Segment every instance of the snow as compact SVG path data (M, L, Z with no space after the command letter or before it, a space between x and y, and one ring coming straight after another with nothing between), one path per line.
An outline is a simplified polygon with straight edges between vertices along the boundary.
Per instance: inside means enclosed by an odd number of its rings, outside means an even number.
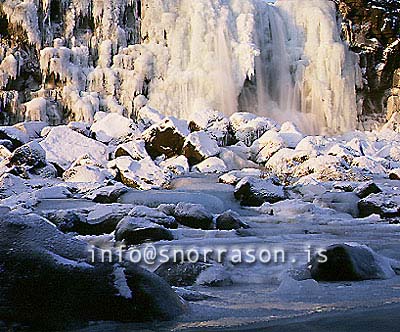
M227 171L227 167L224 162L224 161L216 157L211 157L207 159L198 164L192 168L192 171L203 173L220 173L225 172Z
M194 147L194 148L202 157L207 158L216 156L220 153L220 149L216 141L211 138L205 131L200 131L189 134L184 145L184 150L186 145L190 145Z
M133 294L129 286L128 286L126 277L125 272L125 268L124 268L117 265L114 268L113 272L114 280L114 285L115 287L118 291L120 296L125 298L127 299L131 299L133 298Z

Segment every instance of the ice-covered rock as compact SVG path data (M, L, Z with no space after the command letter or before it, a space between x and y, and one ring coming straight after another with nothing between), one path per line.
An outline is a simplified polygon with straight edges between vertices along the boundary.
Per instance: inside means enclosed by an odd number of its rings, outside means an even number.
M112 174L100 164L91 159L90 155L85 155L76 160L63 174L63 178L65 182L84 183L102 183L106 180L114 178Z
M31 191L31 190L26 181L17 176L16 176L12 174L6 173L0 176L0 197L3 198L9 197L21 194L22 193Z
M308 151L288 149L289 148L283 148L274 154L268 161L265 166L267 170L278 176L283 179L286 179L291 176L296 176L296 172L302 165L304 163L312 157Z
M142 133L142 137L146 143L146 148L151 157L154 158L163 155L167 156L169 158L181 154L186 138L189 134L188 126L186 121L180 120L173 117L168 117L153 125Z
M228 170L241 170L247 168L256 168L260 166L250 160L246 153L245 149L242 149L238 147L225 147L221 148L221 152L219 153L219 157L225 164Z
M101 119L94 122L90 129L93 138L99 141L104 143L115 142L119 142L125 140L130 137L133 137L139 135L138 131L135 125L132 120L121 115L116 113L110 113Z
M166 117L153 108L152 108L148 106L143 106L145 107L140 108L136 116L136 120L141 130L145 130L151 126L160 122Z
M12 168L12 166L25 166L35 168L45 167L46 163L46 153L42 147L35 141L32 141L16 149L9 158L9 164Z
M277 129L273 129L268 131L255 141L251 147L251 150L254 156L254 160L258 163L265 163L277 152L281 149L285 148L286 144L284 140L281 136L276 130Z
M136 206L129 212L129 216L133 217L142 218L170 229L174 229L178 228L178 225L174 217L170 215L168 215L164 213L158 209L150 208L146 206Z
M222 173L227 171L228 169L223 160L217 157L210 157L201 162L193 167L192 166L192 171L203 173Z
M266 202L273 203L286 199L286 194L284 188L275 178L269 178L263 179L251 177L245 177L237 184L235 190L234 194L236 199L240 201L241 205L248 206L260 206Z
M304 136L293 123L289 122L284 122L281 126L279 133L279 135L283 140L285 142L285 146L289 148L296 148L297 146L304 137Z
M64 170L68 168L79 158L87 154L93 160L101 165L105 165L107 163L108 153L107 147L103 143L96 141L76 132L65 126L59 126L51 129L44 140L39 143L46 152L46 157L48 161L56 165L60 168Z
M368 247L359 245L347 244L338 244L327 247L324 253L327 260L324 262L320 260L325 257L314 257L310 265L310 268L313 279L320 281L356 281L374 279L387 279L395 276L395 273L391 267L389 260L377 254Z
M84 197L98 203L108 204L117 202L118 198L129 190L127 187L122 184L118 182L113 185L102 187L91 192Z
M38 121L26 121L14 125L14 127L26 134L30 139L35 139L40 138L41 131L46 127L48 126L48 122Z
M85 136L90 137L90 131L91 123L81 122L71 121L73 122L69 122L67 126L71 129Z
M220 149L216 141L211 138L207 132L203 131L197 131L188 135L188 136L183 147L183 153L188 160L190 165L194 165L208 158L216 156L220 153Z
M367 217L373 214L379 214L383 218L391 218L400 216L400 195L395 194L393 195L386 193L380 193L376 194L372 194L365 198L360 200L359 205L360 217Z
M14 149L19 147L29 142L29 136L24 132L14 127L5 126L1 126L0 129L0 140L7 140L11 142L12 144L12 148Z
M152 159L148 157L139 161L134 160L129 157L123 156L109 162L108 167L113 171L117 171L116 175L121 177L122 182L129 187L148 190L146 189L159 188L165 186L169 183L170 175L157 166Z
M333 209L341 213L345 213L349 214L355 218L359 217L359 212L358 205L360 198L355 193L341 192L327 192L322 195L314 200L314 203L324 208L328 208Z
M234 230L242 228L249 228L249 225L241 220L239 214L234 212L235 211L228 210L221 214L216 218L216 229L221 230Z
M347 178L346 173L346 169L348 169L348 165L339 157L335 156L323 155L325 156L320 156L311 158L307 160L296 168L295 172L293 174L294 176L299 177L305 176L310 174L314 174L319 179L323 181L338 180L344 180Z
M40 330L59 330L78 323L101 320L137 321L171 319L182 313L184 309L181 301L161 278L133 264L120 262L116 256L112 263L104 262L101 251L90 247L84 242L58 231L52 224L36 215L19 215L10 213L2 216L0 224L0 263L2 270L0 281L2 288L2 308L9 314L1 317L11 322L21 322ZM87 299L92 300L89 306Z
M371 174L386 174L386 169L382 162L383 161L376 160L370 157L363 156L361 157L354 158L351 164L352 167L356 167L364 172Z
M262 170L255 168L244 168L246 169L238 170L234 170L227 173L219 177L219 182L236 186L238 182L242 179L246 177L251 177L260 178L262 174Z
M130 217L124 217L117 226L115 233L115 239L118 241L124 241L128 245L136 245L148 241L156 242L157 241L172 241L174 238L171 232L165 228L144 218Z
M189 163L186 157L182 155L180 156L174 157L167 159L164 161L160 163L160 167L164 170L170 171L171 172L176 175L184 175L188 173L190 169Z
M365 198L371 194L377 194L382 192L382 191L375 182L371 181L369 181L367 182L362 184L355 188L354 192L358 197L362 199Z
M336 156L344 160L350 165L353 161L355 158L360 157L360 154L356 151L351 148L346 146L342 144L334 144L327 152L328 155Z
M140 160L145 158L148 157L148 153L147 153L145 145L145 141L144 141L140 139L135 139L137 140L132 140L128 142L118 145L116 149L115 148L114 157L116 158L124 156L129 156L133 159L136 160Z
M192 228L200 229L209 230L214 228L213 221L213 215L203 206L199 204L183 203L178 203L174 210L173 215L178 222L179 223L185 226Z

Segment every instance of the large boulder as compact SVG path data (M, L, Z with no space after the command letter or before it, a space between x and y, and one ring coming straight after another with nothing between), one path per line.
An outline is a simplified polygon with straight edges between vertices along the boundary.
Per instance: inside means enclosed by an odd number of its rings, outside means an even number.
M0 140L6 140L12 143L12 149L15 149L29 142L29 137L27 134L20 130L14 127L5 126L1 126L0 129Z
M207 210L204 206L199 204L183 203L182 202L177 204L174 210L173 215L178 222L179 223L185 226L192 228L208 230L213 229L213 215L209 212Z
M169 158L181 154L186 138L189 134L189 130L186 121L179 120L173 117L168 117L150 127L141 134L146 143L146 148L149 154L153 159L161 155L165 155Z
M321 262L321 256L315 256L312 260L310 266L311 276L318 281L356 281L374 279L385 279L395 276L395 273L391 266L389 260L378 255L369 248L365 246L342 244L328 246L324 254L328 260Z
M166 241L172 241L174 238L171 232L167 229L162 226L152 222L144 218L132 217L129 216L122 219L116 228L115 235L116 241L124 241L128 245L136 245L145 242L149 241L153 242L165 240Z
M242 228L246 229L249 228L249 225L240 219L240 215L233 211L229 210L223 213L216 218L216 229L221 230L236 230Z
M207 132L203 131L198 131L188 135L188 136L183 147L183 153L188 160L190 165L196 164L210 157L213 157L219 154L220 149L216 141L211 138Z
M361 184L354 190L354 192L358 197L362 199L367 197L371 194L377 194L382 192L382 191L378 186L377 184L372 181L368 181L368 182Z
M129 216L135 217L144 218L154 223L158 224L162 226L170 229L174 229L178 228L178 224L173 216L168 215L161 211L157 209L152 208L145 206L136 206L129 212Z
M367 217L373 214L379 214L383 218L394 218L400 216L400 195L392 195L384 193L377 194L372 194L365 198L361 200L358 204L359 209L361 217Z
M282 200L286 199L286 194L283 187L275 178L271 178L263 179L251 177L245 177L237 184L235 190L234 195L236 199L240 201L241 205L248 206L260 206L264 203L275 203Z
M67 327L72 323L102 320L125 321L142 321L171 319L182 313L184 309L181 301L161 278L130 263L119 263L117 257L113 263L101 263L103 255L100 251L73 237L62 233L46 220L36 215L24 215L8 214L1 217L0 228L0 264L1 268L0 281L0 320L21 323L33 326L39 330L54 330Z
M59 168L63 170L67 169L79 158L85 155L89 155L91 159L101 165L106 165L108 154L107 146L100 142L96 141L76 132L65 126L59 126L51 129L44 140L40 144L46 152L46 156L48 161L54 164Z
M32 141L16 149L13 153L9 158L9 166L19 166L38 167L42 167L46 165L46 153L40 145L36 141Z

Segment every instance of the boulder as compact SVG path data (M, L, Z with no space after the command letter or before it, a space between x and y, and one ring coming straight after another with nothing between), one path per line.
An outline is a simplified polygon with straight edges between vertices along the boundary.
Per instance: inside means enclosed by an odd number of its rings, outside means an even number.
M188 126L186 122L187 121L179 120L173 117L168 117L153 125L142 133L142 137L146 143L146 147L147 151L152 158L155 158L161 155L164 155L169 158L182 154L182 150L185 143L186 138L189 134Z
M107 204L116 203L119 197L121 196L129 190L127 187L120 183L115 183L115 184L97 189L90 193L85 196L85 198L92 200L93 202Z
M227 171L228 170L226 165L225 165L224 161L219 158L215 157L211 157L207 159L194 166L191 170L195 172L206 173L222 173Z
M219 182L222 183L236 186L243 178L248 177L253 177L260 178L263 172L259 169L253 168L243 168L245 169L231 171L219 177Z
M160 166L164 171L171 172L176 175L184 175L188 173L189 173L190 167L187 159L185 156L181 155L181 156L174 157L166 160L160 163Z
M104 143L115 142L119 142L138 135L139 133L133 121L128 118L116 113L110 113L94 122L90 129L93 138L99 141Z
M148 206L136 206L129 212L129 216L143 218L157 224L170 229L174 229L178 228L178 224L173 216L170 216L157 209L146 207Z
M172 241L174 238L171 232L167 229L157 224L143 218L132 217L128 216L123 218L116 227L115 236L116 241L124 241L128 245L135 245L143 243L149 241L153 242L160 241Z
M310 269L312 278L318 281L357 281L373 279L385 279L396 276L389 262L389 261L378 255L369 248L365 246L344 244L337 244L328 247L324 254L327 258L327 262L321 262L321 257L315 256L310 263Z
M48 161L54 164L59 168L63 170L67 169L79 158L87 154L93 160L100 165L104 165L107 163L108 153L107 146L101 143L76 132L65 126L59 126L51 129L44 140L39 143L46 152L46 157Z
M251 227L249 225L241 220L239 214L230 210L228 210L216 218L216 229L221 230L236 230L242 228L246 229Z
M359 216L358 202L359 204L360 198L354 193L350 192L327 192L318 197L314 201L314 203L319 205L324 208L329 208L337 211L338 212L345 213L349 214L355 218Z
M365 198L361 200L358 204L359 209L361 217L367 217L373 214L379 214L383 218L395 218L400 216L400 195L392 195L384 193L377 194L372 194Z
M46 166L46 153L42 147L36 142L32 141L16 149L13 153L9 158L9 166L23 166L34 167L38 168Z
M175 208L173 214L178 223L191 228L201 229L205 230L209 230L214 228L213 221L213 215L209 212L208 212L204 206L199 204L183 203L178 203Z
M235 190L234 195L236 199L240 201L241 205L248 206L260 206L264 203L275 203L282 200L286 199L286 195L284 189L280 184L275 178L271 178L263 179L251 177L245 177L237 184Z
M120 176L122 183L129 187L146 190L166 186L169 182L170 178L170 174L165 172L155 164L153 160L149 157L139 161L135 161L129 157L120 157L108 163L108 168L117 172L116 176Z
M113 263L102 263L100 250L90 247L85 243L59 231L46 220L36 215L24 215L8 214L1 217L0 228L0 264L1 268L0 281L0 320L20 323L31 326L38 330L57 330L70 327L77 323L93 321L141 321L173 319L184 311L183 305L178 297L161 278L130 263L120 263L117 257Z
M276 130L272 129L263 134L259 139L255 141L251 147L251 149L254 159L258 163L265 163L277 152L281 149L286 147L285 141Z
M201 273L212 265L208 263L200 262L191 263L193 262L178 261L180 262L168 262L161 265L153 272L165 280L169 285L178 287L182 287L191 286L195 284L198 277Z
M219 154L220 149L216 141L211 138L207 132L203 131L198 131L188 135L188 136L183 147L183 153L188 160L190 165L194 165L210 157L213 157Z
M396 168L398 169L394 169L389 172L389 179L394 180L400 180L400 168Z
M357 187L354 191L354 192L358 197L362 199L365 198L371 194L377 194L382 192L382 191L373 181L369 181L369 182L364 183Z
M28 135L22 131L14 127L4 126L0 126L0 140L6 140L11 142L12 144L12 149L15 149L29 142L29 140L30 140Z
M36 139L41 137L40 134L43 129L48 126L48 122L38 121L26 121L14 125L15 128L21 131L26 134L29 138L30 139Z
M138 140L134 140L118 145L116 149L115 148L114 157L116 158L124 156L128 156L135 160L140 160L145 158L148 157L148 153L147 153L145 145L145 141L137 139Z

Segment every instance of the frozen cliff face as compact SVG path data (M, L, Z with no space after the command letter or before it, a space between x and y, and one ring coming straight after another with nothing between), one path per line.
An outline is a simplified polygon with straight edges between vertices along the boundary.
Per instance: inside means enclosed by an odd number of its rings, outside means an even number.
M341 40L334 3L328 0L279 0L274 6L262 0L165 0L152 0L145 3L135 0L84 1L66 0L33 1L28 0L6 1L0 5L0 24L5 25L6 34L1 36L0 69L0 82L4 88L0 95L7 115L3 122L25 121L25 116L54 123L65 121L79 121L92 122L97 111L113 112L135 119L143 106L158 110L164 114L189 119L193 113L211 109L230 115L238 111L247 111L283 122L291 120L308 133L330 133L347 131L356 127L357 107L355 90L359 76L357 58ZM42 111L44 103L25 103L37 98L47 99L46 112ZM13 38L16 28L21 38ZM21 54L27 44L30 51Z

